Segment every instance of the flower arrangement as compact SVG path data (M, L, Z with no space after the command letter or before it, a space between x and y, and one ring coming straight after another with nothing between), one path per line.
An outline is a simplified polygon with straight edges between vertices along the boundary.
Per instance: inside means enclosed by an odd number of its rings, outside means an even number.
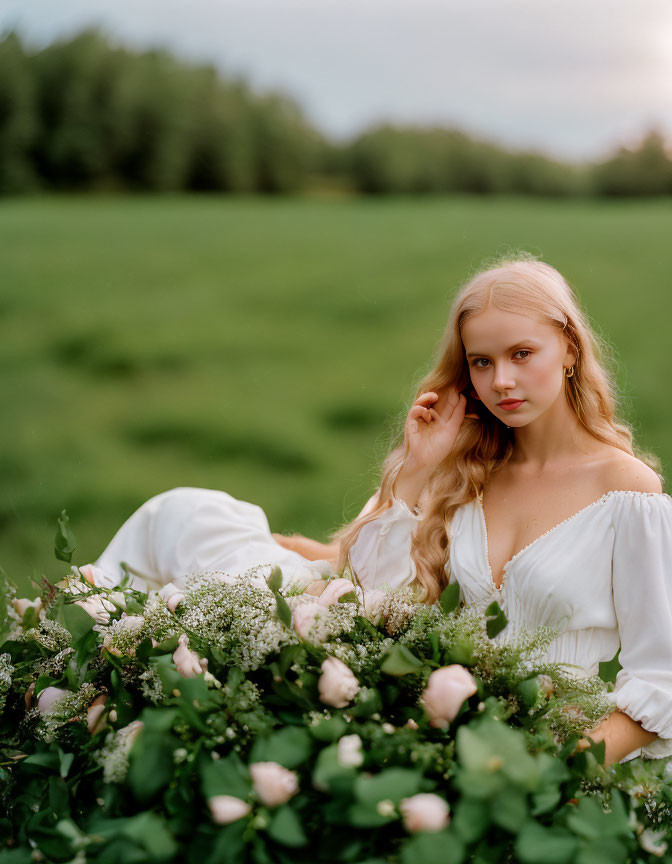
M314 590L284 585L280 569L264 564L238 575L212 571L189 574L182 589L172 585L147 595L134 589L128 574L114 588L103 588L92 565L75 567L55 586L44 579L36 600L19 599L9 578L0 579L0 862L9 862L259 862L355 862L404 864L432 858L454 864L469 861L569 862L614 859L625 862L672 861L672 761L638 759L604 768L604 743L572 755L580 737L613 710L612 685L597 676L578 678L560 665L543 662L543 650L557 634L546 627L512 640L497 639L508 622L496 603L484 610L461 605L453 584L432 607L414 601L411 590L363 591L348 572Z

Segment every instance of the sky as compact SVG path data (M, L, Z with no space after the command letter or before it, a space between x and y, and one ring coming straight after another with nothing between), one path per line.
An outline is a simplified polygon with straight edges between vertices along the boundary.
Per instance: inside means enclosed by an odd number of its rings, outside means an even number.
M618 146L636 146L646 130L655 127L672 138L672 0L64 0L0 0L0 34L14 29L34 49L95 24L116 43L140 49L161 46L187 60L212 63L225 74L242 76L259 92L280 88L300 103L309 121L335 140L345 140L379 122L450 127L514 148L537 150L559 158L579 161L605 157Z

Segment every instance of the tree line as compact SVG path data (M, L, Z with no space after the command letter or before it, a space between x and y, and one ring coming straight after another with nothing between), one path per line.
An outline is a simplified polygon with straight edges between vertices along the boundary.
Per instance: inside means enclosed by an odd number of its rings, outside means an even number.
M524 194L546 196L672 195L672 163L663 134L652 128L636 148L620 148L601 162L567 163L533 151L514 151L453 129L379 124L343 143L336 143L313 127L296 101L280 91L255 92L242 77L225 77L211 65L186 64L162 49L137 52L113 44L95 28L32 52L14 31L0 39L0 195L17 195L48 191L98 191L153 192L208 191L236 194L293 194L321 186L368 195L453 193Z

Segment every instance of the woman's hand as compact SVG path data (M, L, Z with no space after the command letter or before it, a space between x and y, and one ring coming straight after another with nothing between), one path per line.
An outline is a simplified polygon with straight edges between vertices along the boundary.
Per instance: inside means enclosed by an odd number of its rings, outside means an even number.
M308 560L326 560L332 562L337 561L340 549L340 544L336 543L330 544L324 544L300 534L294 534L289 536L278 533L272 533L271 535L276 542L281 546L297 553Z
M465 415L466 396L453 386L421 394L415 401L408 414L405 423L405 435L409 450L407 459L417 468L426 471L433 471L452 451Z

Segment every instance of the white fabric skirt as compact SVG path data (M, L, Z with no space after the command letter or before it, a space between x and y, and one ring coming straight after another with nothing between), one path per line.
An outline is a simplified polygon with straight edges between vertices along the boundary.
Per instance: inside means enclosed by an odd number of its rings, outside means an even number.
M125 563L133 578L133 586L142 591L158 590L169 582L183 588L188 574L201 571L222 571L235 576L257 565L267 564L281 566L284 585L298 581L304 585L326 574L335 575L334 567L326 560L311 561L298 554L279 545L272 537L266 515L260 506L235 498L225 491L195 487L177 487L158 494L146 501L124 522L103 552L93 564L102 571L95 580L107 588L119 584L124 574L121 562Z

